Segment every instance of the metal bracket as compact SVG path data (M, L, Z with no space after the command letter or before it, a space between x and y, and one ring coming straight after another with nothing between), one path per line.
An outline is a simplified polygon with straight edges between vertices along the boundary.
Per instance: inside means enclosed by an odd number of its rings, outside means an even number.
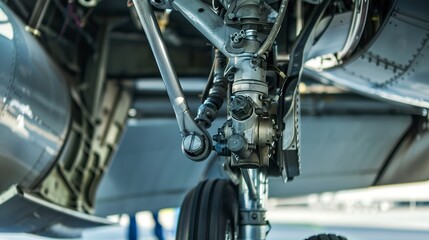
M226 50L227 40L231 34L237 31L237 29L230 27L226 26L221 18L215 13L211 10L209 6L200 1L178 0L174 0L172 3L173 8L178 11L199 31L218 49L227 57L231 57L231 54Z
M287 75L289 78L281 90L279 101L279 108L278 110L279 118L278 122L280 130L282 130L282 135L277 146L277 160L280 166L282 176L284 181L290 181L295 177L300 175L299 150L299 114L299 93L297 88L299 84L301 73L303 68L303 64L309 51L310 41L314 30L317 24L321 19L324 13L331 2L331 0L325 0L319 5L318 5L312 14L309 21L303 29L295 42L290 55L291 56L287 71ZM284 106L285 98L291 95L290 106Z
M308 54L309 50L309 43L312 41L309 41L317 24L321 19L328 6L329 6L332 0L324 0L321 4L317 6L310 17L309 22L306 24L297 38L292 48L290 55L290 60L287 72L287 76L292 77L299 76L301 73L305 59Z

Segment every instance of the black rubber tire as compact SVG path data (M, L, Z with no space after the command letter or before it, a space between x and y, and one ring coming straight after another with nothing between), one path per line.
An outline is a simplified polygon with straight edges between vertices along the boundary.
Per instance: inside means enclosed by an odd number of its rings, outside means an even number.
M230 239L234 239L234 234L238 232L238 197L236 187L229 181L220 179L208 180L200 183L187 194L182 204L177 229L176 240L199 240L203 239L208 240L225 240L227 231L231 235Z
M312 236L306 239L307 240L347 240L346 238L338 235L332 234L318 234L320 235Z

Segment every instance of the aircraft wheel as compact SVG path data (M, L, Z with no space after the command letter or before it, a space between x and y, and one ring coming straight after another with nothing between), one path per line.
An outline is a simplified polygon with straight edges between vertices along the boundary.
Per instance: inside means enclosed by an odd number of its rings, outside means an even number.
M347 240L346 238L338 235L330 234L319 234L321 235L312 236L306 239L307 240Z
M203 239L212 240L217 240L234 239L238 231L238 199L236 187L229 181L220 179L214 180L207 180L200 183L187 194L182 204L178 224L176 240L199 240Z

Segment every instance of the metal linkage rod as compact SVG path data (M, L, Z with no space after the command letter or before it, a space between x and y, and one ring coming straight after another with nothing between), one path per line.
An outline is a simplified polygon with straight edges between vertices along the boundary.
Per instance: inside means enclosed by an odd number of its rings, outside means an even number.
M249 191L250 199L254 200L258 198L258 193L256 188L252 181L251 177L250 176L250 169L247 169L241 168L242 175Z
M133 0L133 2L149 43L153 52L169 97L175 113L183 140L182 143L182 149L185 155L192 160L197 161L203 160L209 156L212 147L211 138L207 132L195 123L192 117L182 89L180 83L169 56L163 39L149 0Z
M39 28L44 18L49 5L51 1L52 0L38 0L35 5L29 21L27 27L26 25L26 30L37 36L41 35L40 34Z

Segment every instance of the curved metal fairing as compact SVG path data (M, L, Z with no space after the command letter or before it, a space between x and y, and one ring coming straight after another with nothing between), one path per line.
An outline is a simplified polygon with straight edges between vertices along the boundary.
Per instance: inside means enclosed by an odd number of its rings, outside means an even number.
M69 125L71 109L69 93L63 77L39 44L30 34L26 32L24 26L18 19L4 4L0 1L0 129L0 167L1 171L0 178L0 193L16 182L25 188L30 188L39 178L43 176L57 158L66 136Z
M306 70L307 73L317 78L327 80L364 94L406 104L425 108L429 108L429 84L427 80L429 61L429 18L428 12L429 2L413 0L413 1L397 0L392 12L379 32L367 48L353 57L345 63L339 66L319 72L311 70Z

